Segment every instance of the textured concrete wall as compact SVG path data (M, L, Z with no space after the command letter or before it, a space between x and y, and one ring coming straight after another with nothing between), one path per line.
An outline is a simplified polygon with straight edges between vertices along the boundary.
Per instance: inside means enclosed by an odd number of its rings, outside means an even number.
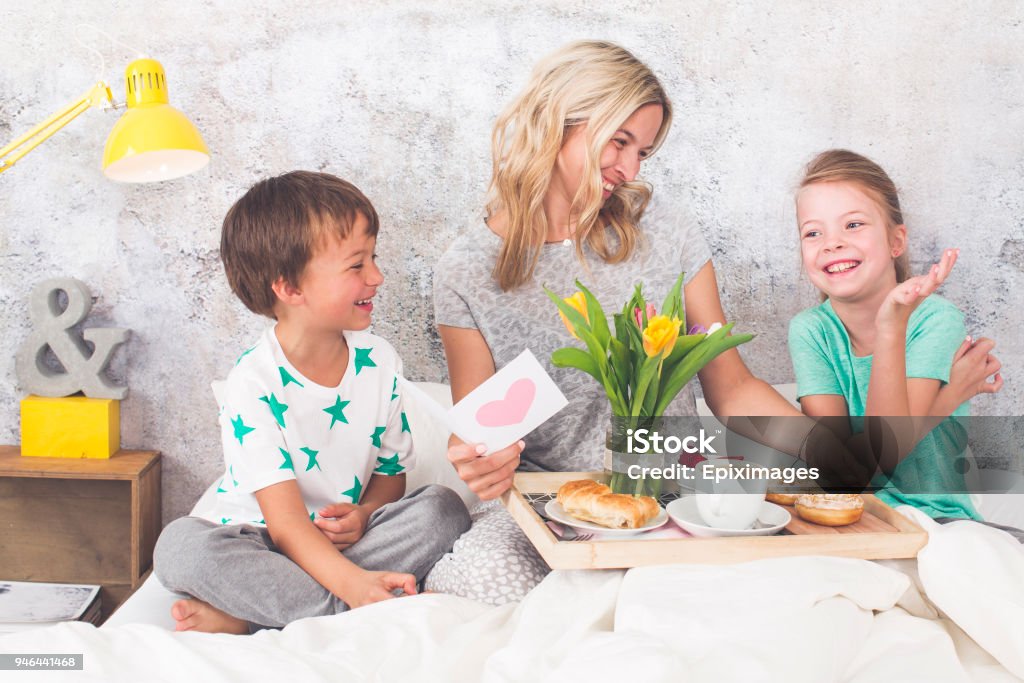
M131 327L135 335L114 361L114 375L132 386L122 414L122 443L164 451L164 520L183 514L221 467L210 380L223 375L264 324L231 298L216 254L220 221L230 202L259 177L299 168L328 170L354 180L377 205L384 223L379 256L388 281L378 298L376 330L401 348L411 378L441 380L446 372L429 305L432 264L471 217L479 214L489 171L489 132L497 111L524 82L535 59L571 38L602 37L627 45L661 76L677 106L677 122L664 148L642 171L660 193L697 214L711 243L726 312L760 337L742 352L755 372L773 382L792 378L784 337L789 317L816 299L800 273L790 192L802 162L824 147L847 146L876 158L902 186L916 267L924 267L945 246L962 246L962 257L943 294L965 309L972 333L997 336L1008 382L1001 396L975 402L978 414L1024 414L1022 315L1024 271L1024 5L1017 2L786 2L781 8L753 1L591 2L305 2L180 0L172 4L41 0L30 4L2 0L0 18L6 43L0 57L0 141L26 130L96 80L98 61L72 39L76 23L91 22L164 62L172 101L198 124L214 156L208 171L160 185L132 186L107 182L97 169L104 140L116 115L90 111L0 178L0 335L8 352L0 355L0 443L18 441L18 400L13 351L28 334L26 301L32 285L43 278L68 275L87 281L96 299L91 324ZM121 72L132 52L97 39L118 99L123 99Z

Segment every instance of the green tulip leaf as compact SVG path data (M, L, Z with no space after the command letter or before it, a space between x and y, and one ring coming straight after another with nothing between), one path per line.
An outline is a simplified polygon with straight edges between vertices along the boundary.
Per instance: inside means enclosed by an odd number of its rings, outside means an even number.
M730 323L708 336L690 353L685 356L677 365L664 383L662 393L655 407L655 415L661 415L668 405L689 381L710 362L723 352L747 342L753 339L753 335L747 334L727 336L735 323Z
M617 339L612 337L609 345L611 364L616 377L616 385L621 396L627 396L632 378L632 366L628 348Z
M591 376L599 382L602 382L601 373L596 363L591 355L581 349L574 347L565 347L556 350L552 354L552 362L556 367L565 368L571 367L581 370Z
M631 416L639 416L647 392L653 379L657 373L662 360L659 356L653 356L645 359L641 365L638 373L636 390L631 399Z
M606 314L595 296L584 286L577 280L575 284L584 296L592 330L597 341L602 348L607 347L610 334Z
M685 273L680 273L675 283L663 302L660 312L670 318L675 317L684 320L683 307L681 301L681 289Z

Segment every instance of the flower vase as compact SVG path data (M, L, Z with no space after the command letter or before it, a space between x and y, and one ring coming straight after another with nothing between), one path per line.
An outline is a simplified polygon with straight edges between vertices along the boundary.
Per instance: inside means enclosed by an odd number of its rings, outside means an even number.
M644 468L664 467L662 454L630 452L630 441L629 436L635 428L647 426L646 422L641 425L636 418L619 418L613 417L610 426L606 431L605 474L609 479L609 485L613 493L651 496L657 500L661 496L663 480L649 476L639 476Z

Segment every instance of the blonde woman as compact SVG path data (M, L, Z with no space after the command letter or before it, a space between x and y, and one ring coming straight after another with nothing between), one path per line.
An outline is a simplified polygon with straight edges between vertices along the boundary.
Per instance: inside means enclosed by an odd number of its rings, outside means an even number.
M652 200L652 188L638 179L643 163L657 151L671 127L672 107L665 90L650 69L623 48L604 41L573 42L543 59L535 68L526 87L497 119L492 139L493 171L485 220L475 219L440 260L434 272L434 310L448 365L453 399L457 402L528 346L569 399L569 406L521 442L484 458L478 445L451 440L448 456L459 475L485 502L474 511L474 525L429 575L426 587L498 604L519 599L550 570L495 498L510 488L515 470L589 471L601 469L610 408L602 388L582 372L552 367L550 353L568 342L565 330L542 286L558 292L573 292L578 277L604 302L624 302L639 281L651 292L666 293L683 270L687 327L725 321L708 248L695 222L685 214L666 211ZM734 349L709 364L699 375L706 400L716 415L800 415L776 391L750 373ZM687 387L665 413L673 415L695 415L694 394Z
M492 139L493 173L485 221L476 220L439 261L434 274L435 315L447 358L453 398L456 402L529 346L570 400L570 405L520 443L482 459L474 445L452 440L448 455L463 481L485 501L492 501L510 487L515 470L580 471L601 469L610 407L600 386L582 373L551 366L550 352L566 344L566 331L541 287L567 293L575 290L574 279L581 278L602 302L626 301L638 281L651 292L666 292L683 270L687 326L725 321L708 248L696 224L687 216L667 213L652 201L652 188L638 180L642 164L657 151L671 127L672 107L664 88L650 69L624 48L607 42L583 41L569 44L543 59L535 68L526 87L497 120ZM550 570L496 500L476 510L474 526L433 570L427 587L495 603L519 599ZM734 350L707 366L700 376L707 401L717 414L796 414L789 404L765 383L752 376ZM695 415L694 394L687 388L666 412L675 415Z

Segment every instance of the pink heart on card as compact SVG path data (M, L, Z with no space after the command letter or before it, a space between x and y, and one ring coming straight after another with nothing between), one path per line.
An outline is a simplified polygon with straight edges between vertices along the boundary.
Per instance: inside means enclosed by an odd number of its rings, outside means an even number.
M513 383L508 389L504 398L486 403L479 408L476 414L477 421L481 426L490 427L502 427L520 423L527 415L536 393L536 387L533 381L527 378L521 378Z

